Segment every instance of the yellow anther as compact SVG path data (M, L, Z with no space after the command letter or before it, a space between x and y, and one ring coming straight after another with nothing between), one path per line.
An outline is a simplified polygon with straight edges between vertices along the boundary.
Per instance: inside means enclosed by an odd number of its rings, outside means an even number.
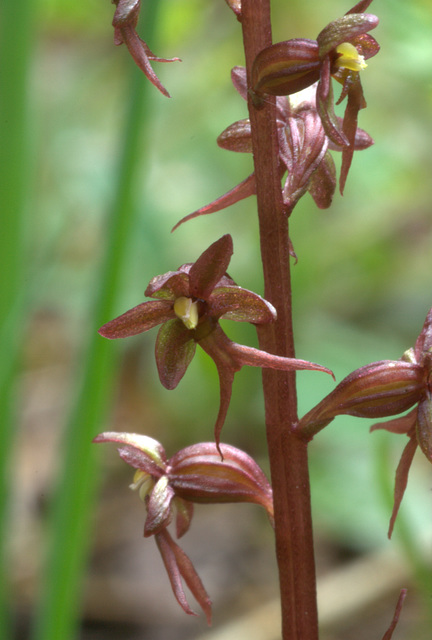
M150 492L154 485L154 481L150 474L147 473L140 469L137 469L134 475L133 483L128 487L133 490L138 490L140 499L144 502L146 497Z
M364 70L367 66L364 59L364 56L360 55L355 46L348 42L345 42L336 47L336 53L340 55L335 62L335 66L339 68L344 68L356 71Z
M197 302L193 302L191 298L188 298L183 296L176 299L174 305L174 311L176 315L185 325L189 329L194 329L197 327L199 318L198 310L198 306Z

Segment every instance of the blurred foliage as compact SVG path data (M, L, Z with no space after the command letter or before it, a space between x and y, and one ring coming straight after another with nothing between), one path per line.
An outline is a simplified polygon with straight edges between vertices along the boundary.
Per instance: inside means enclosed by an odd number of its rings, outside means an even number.
M319 212L307 194L292 216L291 236L299 261L293 268L294 304L299 356L332 367L338 380L368 361L398 357L414 343L432 301L431 251L432 247L432 116L432 8L429 0L376 0L371 8L382 20L375 34L383 50L370 63L362 78L369 109L360 113L360 125L374 137L376 146L355 156L343 199L336 193L331 210ZM28 236L31 259L31 318L52 314L65 325L68 341L77 349L92 303L106 216L112 197L119 130L127 101L127 70L132 63L124 47L113 47L111 22L114 8L108 1L40 0L39 45L32 83L34 106L32 137L36 144L37 168ZM243 63L240 27L224 2L203 3L196 0L166 0L162 10L156 55L182 57L182 63L153 64L173 97L170 101L154 91L151 100L152 138L145 150L152 162L143 161L141 184L134 195L139 216L118 313L141 302L149 279L194 259L222 233L232 233L235 250L229 273L242 286L262 292L258 230L254 198L226 210L191 222L170 234L178 219L227 191L252 171L252 157L225 152L215 145L216 136L231 122L246 117L246 106L230 84L230 67ZM386 437L396 464L405 442L389 434L368 435L369 422L340 417L312 444L312 487L317 522L326 532L360 549L385 542L389 512L375 484L373 442ZM144 399L146 415L134 419L170 451L199 439L210 440L218 402L217 379L213 364L202 353L195 359L178 389L170 393L159 386L153 355L154 331L123 343L125 368L134 357L134 383ZM265 443L259 371L242 371L236 377L232 406L221 438L262 458L265 466ZM300 0L288 3L276 0L273 11L276 39L316 36L323 26L350 8L337 0L324 3ZM431 528L431 470L418 455L401 512L409 513L412 524ZM321 373L300 373L299 378L299 406L303 413L332 389L332 381ZM226 331L233 339L256 345L253 328L226 323ZM59 359L65 345L58 344Z

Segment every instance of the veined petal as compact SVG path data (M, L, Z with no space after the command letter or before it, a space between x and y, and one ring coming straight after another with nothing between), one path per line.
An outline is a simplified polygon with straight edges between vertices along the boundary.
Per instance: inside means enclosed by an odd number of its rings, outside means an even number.
M240 322L249 322L255 324L262 324L273 322L277 316L276 311L272 305L257 294L243 288L230 286L228 287L218 287L214 289L212 295L210 296L208 314L218 318L228 319Z
M187 296L189 295L189 277L187 273L178 270L176 271L171 271L153 278L150 282L145 291L145 296L166 300L175 301L178 297Z
M219 281L225 274L233 252L233 245L231 236L227 233L205 250L192 266L189 273L190 283L190 295L199 299L207 300L215 287Z
M211 624L211 602L199 577L195 570L191 561L185 553L174 541L166 529L155 535L155 539L163 560L171 585L174 594L182 609L189 615L197 615L189 606L183 589L182 578L183 578L193 595L204 612L206 616L208 624Z
M176 510L176 534L178 538L182 537L189 529L194 511L194 507L192 503L177 496L175 496L172 503Z
M168 389L174 389L178 384L185 373L194 355L196 347L192 331L186 328L182 321L176 318L165 323L160 329L157 337L155 350L157 366L160 380L163 386Z
M221 444L219 450L213 442L195 444L182 450L170 459L170 483L177 493L188 500L201 503L238 502L251 502L262 505L268 512L271 519L273 516L272 490L264 473L254 460L243 451L229 445ZM220 452L222 452L223 460L221 460Z
M123 338L139 334L149 330L158 325L166 322L175 316L172 306L169 302L161 301L149 301L140 304L104 325L99 329L98 333L106 338L113 339Z
M374 14L358 13L350 13L329 23L320 33L317 37L317 41L319 49L319 57L322 60L339 45L345 42L349 42L355 38L370 31L378 25L379 19Z
M211 203L197 210L181 219L173 228L172 231L176 230L183 223L203 215L213 213L224 209L252 195L256 194L256 189L255 174L253 173L238 185Z
M175 493L173 489L169 484L168 476L163 475L156 483L150 495L147 505L147 516L144 529L144 538L158 533L168 526L172 518L172 514L171 503Z
M131 433L117 432L103 432L93 439L94 443L112 442L121 444L127 446L128 455L122 455L123 459L134 468L142 470L153 475L159 476L165 472L167 459L164 449L160 443L154 439L144 435Z

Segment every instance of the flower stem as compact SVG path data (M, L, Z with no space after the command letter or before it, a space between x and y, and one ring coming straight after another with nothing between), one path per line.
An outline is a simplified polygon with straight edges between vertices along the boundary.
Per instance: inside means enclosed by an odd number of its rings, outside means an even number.
M316 598L316 581L312 529L307 444L298 438L295 429L298 420L295 372L264 370L263 374L267 435L274 498L275 518L276 550L280 581L282 613L282 640L318 640L318 622ZM283 205L278 160L278 143L275 113L275 98L268 97L263 105L257 109L249 98L249 112L251 125L262 257L266 298L275 306L278 316L276 323L258 328L260 348L271 353L287 357L295 357L292 324L290 265L287 216ZM270 0L248 0L242 3L242 26L249 87L252 62L259 51L271 44Z

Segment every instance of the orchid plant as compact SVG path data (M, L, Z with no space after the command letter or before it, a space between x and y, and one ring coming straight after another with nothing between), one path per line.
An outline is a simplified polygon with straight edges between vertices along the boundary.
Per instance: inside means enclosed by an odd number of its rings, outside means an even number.
M378 418L391 417L389 422L372 426L409 437L396 472L394 504L389 531L391 535L417 445L432 463L432 309L414 346L398 360L379 361L357 368L336 386L334 390L301 418L297 416L295 370L305 369L332 374L326 367L295 357L291 303L290 261L297 258L289 235L289 218L300 199L308 192L320 209L330 207L336 187L336 169L330 151L342 152L339 186L342 195L355 151L368 148L374 140L358 126L358 114L366 105L360 77L369 60L379 52L379 45L369 32L379 24L376 16L365 12L373 0L361 0L352 9L323 28L315 40L300 38L272 43L269 0L226 0L242 28L246 66L232 69L232 83L248 105L249 115L224 129L217 142L225 150L253 154L254 172L225 195L181 219L174 228L197 217L219 211L244 198L256 195L265 289L263 297L237 285L226 272L234 249L230 235L223 235L192 262L152 278L144 294L150 298L108 322L98 331L104 338L117 339L139 334L160 325L155 346L156 365L161 383L167 390L174 389L184 376L198 344L216 364L220 387L220 408L214 423L214 442L194 443L169 458L161 444L146 435L108 432L96 436L95 443L118 442L120 457L136 471L130 488L137 491L146 508L144 537L154 536L178 603L188 615L192 613L182 585L185 581L210 623L211 601L190 560L174 540L168 528L174 517L177 537L184 535L191 525L194 503L251 502L264 507L275 532L282 610L282 636L284 640L318 640L318 624L307 448L312 439L338 415ZM229 406L235 373L243 366L262 367L271 483L249 454L219 440ZM169 96L150 63L172 61L156 57L136 32L141 0L113 0L116 7L113 23L116 44L124 43L150 82L165 96ZM219 323L221 319L252 323L256 327L260 349L231 342ZM406 591L402 590L391 623L381 640L390 640L397 623ZM343 119L335 115L332 80L343 86L336 104L347 101Z

